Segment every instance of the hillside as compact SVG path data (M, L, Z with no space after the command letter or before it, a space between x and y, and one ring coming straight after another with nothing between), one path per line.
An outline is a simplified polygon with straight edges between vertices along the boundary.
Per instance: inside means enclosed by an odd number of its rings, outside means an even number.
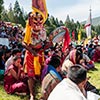
M100 17L95 17L97 18L93 18L92 21L92 25L95 26L100 25ZM83 21L82 23L81 21L81 24L85 24L86 22L87 21Z

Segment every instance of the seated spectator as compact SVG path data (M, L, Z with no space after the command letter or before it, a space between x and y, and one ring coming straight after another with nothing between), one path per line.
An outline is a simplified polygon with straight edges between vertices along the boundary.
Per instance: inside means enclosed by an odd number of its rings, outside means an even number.
M93 57L92 58L93 61L96 62L100 62L100 45L96 46Z
M82 61L81 59L80 64L84 63L86 65L84 65L87 70L93 69L95 66L94 67L94 62L87 56L89 55L87 55L83 52L81 47L78 47L77 50L79 50L81 52L82 56ZM92 49L92 51L93 51L93 50Z
M82 58L83 58L83 56L81 52L77 49L78 50L74 49L76 50L72 50L69 55L69 57L67 60L66 58L62 65L62 70L63 74L65 74L66 76L67 72L68 68L69 68L74 65L77 64L82 65L87 71L87 66ZM96 86L94 86L88 82L87 83L85 87L86 90L89 91L97 92L96 88L94 87Z
M94 68L94 62L85 54L83 52L81 47L77 47L77 48L71 51L67 57L66 57L64 62L69 62L71 63L72 62L74 64L77 64L75 63L83 65L87 70L89 70L93 68ZM62 68L63 70L63 65ZM64 63L63 64L64 66ZM71 62L70 62L70 61L71 61ZM72 65L72 64L71 64L71 65Z
M4 54L3 50L0 50L0 79L1 81L4 75L5 68L4 59Z
M21 58L19 56L15 56L13 59L13 64L9 66L4 75L4 87L5 91L9 94L14 94L15 93L21 95L22 94L23 95L28 93L28 92L27 77L25 75L23 71L23 69L20 63L21 63Z
M0 49L0 69L5 70L4 58L5 54L2 49L1 51Z
M7 49L5 52L5 60L6 62L11 55L11 49Z
M6 31L4 30L3 29L0 35L0 37L3 37L1 38L7 37Z
M60 57L58 56L53 56L50 61L47 69L48 71L42 82L41 94L42 96L41 95L41 100L47 100L48 97L50 93L54 88L62 79L59 73L60 69L61 69L60 66L61 62L60 61Z
M73 65L75 66L70 66L68 69L68 71L67 78L65 78L59 83L58 84L53 90L50 95L49 94L48 100L66 100L64 99L69 100L87 100L86 97L86 92L84 88L85 84L86 84L87 78L86 79L87 75L87 72L85 68L83 66L79 65Z
M13 48L11 55L5 63L5 70L7 70L8 66L10 66L13 62L13 57L16 56L21 56L21 51L19 49L15 48L14 50Z
M93 43L92 45L91 43L88 48L88 55L90 59L91 57L91 53L94 47Z
M90 59L92 60L94 54L96 49L96 45L94 45L94 47L90 54L91 58Z
M65 59L62 65L62 71L65 72L66 72L67 69L71 66L75 64L80 64L80 60L81 61L83 56L81 52L79 50L75 49L73 49Z

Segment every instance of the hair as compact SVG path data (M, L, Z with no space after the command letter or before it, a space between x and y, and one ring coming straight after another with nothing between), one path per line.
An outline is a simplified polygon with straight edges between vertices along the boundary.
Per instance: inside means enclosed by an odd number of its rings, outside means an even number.
M91 44L90 43L89 48L92 48L93 44Z
M29 18L32 12L29 12L28 14L28 18Z
M76 64L79 64L79 61L83 58L83 54L82 49L76 49Z
M20 59L22 58L18 56L14 56L13 61L15 61L19 59Z
M51 65L55 68L59 67L59 66L61 63L60 57L57 55L53 56L52 55L51 61L50 59L49 65Z
M69 66L68 73L68 78L75 83L78 84L82 82L86 79L87 74L87 70L82 66L77 64L75 65L74 65L70 67Z
M13 56L16 55L16 54L21 52L21 50L16 48L14 50L13 48L12 54Z
M81 59L83 58L83 54L80 50L76 49L75 49L71 51L69 55L69 60L70 60L75 64L79 64Z
M82 46L77 46L76 49L78 50L82 53L83 53L82 48Z
M0 50L0 57L2 57L4 53L4 51L2 50Z

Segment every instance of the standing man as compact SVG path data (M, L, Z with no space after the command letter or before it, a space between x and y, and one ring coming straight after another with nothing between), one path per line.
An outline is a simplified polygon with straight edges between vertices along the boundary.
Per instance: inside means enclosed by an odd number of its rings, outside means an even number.
M28 82L30 93L30 100L34 100L34 82L35 76L39 76L40 74L41 65L42 65L44 61L43 48L43 41L47 40L46 39L46 33L44 28L43 27L44 24L47 18L47 11L46 7L45 0L32 0L32 7L33 11L30 13L29 14L28 20L26 26L26 31L23 43L23 45L26 49L26 52L24 62L25 71L27 74L29 78Z

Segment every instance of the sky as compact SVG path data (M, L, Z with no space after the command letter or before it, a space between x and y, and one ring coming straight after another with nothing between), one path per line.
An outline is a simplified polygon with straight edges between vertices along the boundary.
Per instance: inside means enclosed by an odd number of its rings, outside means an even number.
M78 21L81 22L85 20L87 20L87 19L89 15L89 10L91 7L92 11L91 10L92 14L92 18L99 17L100 15L100 0L46 0L46 3L49 15L51 16L51 15L58 19L59 20L65 21L68 14L70 18L70 19L74 19L74 21ZM31 11L32 11L31 4L32 0L17 0L19 3L21 8L22 7L25 9L23 10L27 12L27 13ZM8 8L10 3L12 3L12 7L13 6L16 0L4 0L4 6L7 10Z

